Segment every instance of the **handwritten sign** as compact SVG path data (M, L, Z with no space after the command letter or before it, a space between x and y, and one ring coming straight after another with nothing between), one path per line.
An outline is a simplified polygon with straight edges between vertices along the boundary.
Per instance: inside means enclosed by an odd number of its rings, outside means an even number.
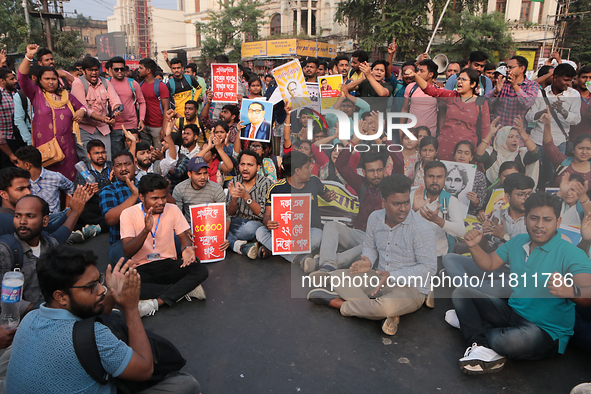
M211 64L211 77L213 97L212 102L237 102L238 86L239 81L238 78L238 64Z
M226 227L226 205L223 203L213 203L209 204L203 204L190 206L191 224L194 240L194 245L197 247L196 252L196 257L203 263L207 263L219 261L225 259L225 251L219 251L220 245L225 241Z
M311 214L311 194L272 194L271 215L272 220L279 222L279 228L272 230L273 254L302 254L311 252L310 238Z

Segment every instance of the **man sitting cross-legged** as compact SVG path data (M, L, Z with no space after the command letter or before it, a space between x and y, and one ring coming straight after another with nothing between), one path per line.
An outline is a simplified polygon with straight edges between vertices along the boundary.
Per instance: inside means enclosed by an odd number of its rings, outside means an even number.
M332 273L331 283L336 283L334 276L338 277L340 283L333 292L323 289L313 289L308 295L308 299L315 304L326 305L339 309L343 316L355 316L373 320L386 319L381 329L388 335L394 335L398 329L399 316L414 312L422 306L430 289L430 277L436 273L436 263L435 236L430 224L410 207L410 190L412 181L404 175L396 174L384 178L380 187L383 209L374 212L369 216L363 250L362 259L353 263L349 270L338 270ZM367 278L368 287L361 280L361 286L354 286L353 277Z
M200 284L208 277L208 269L196 259L194 246L190 236L190 227L179 208L174 204L166 204L168 181L159 174L145 174L138 184L140 203L124 210L121 214L120 228L123 251L126 257L131 259L131 265L136 268L142 279L141 300L139 306L141 316L152 315L164 304L172 306L183 297L205 299L205 294ZM180 240L182 249L182 260L177 259L174 237L175 233Z
M231 219L230 230L228 234L229 245L236 253L246 255L251 259L256 259L258 254L258 243L249 241L256 240L256 230L263 225L262 220L265 214L266 202L266 195L272 183L270 179L258 173L263 159L255 152L251 150L245 150L238 155L238 167L240 174L236 176L230 181L227 197L227 209Z
M518 234L489 255L479 246L482 236L481 230L472 230L466 234L465 240L475 263L485 271L494 271L506 263L510 264L513 292L508 300L492 297L470 287L460 287L454 291L452 297L463 335L468 348L459 362L460 369L468 374L479 374L497 372L503 368L507 358L533 360L563 353L572 334L575 321L575 304L586 306L591 305L591 263L583 251L562 238L559 232L561 203L558 196L539 192L531 195L525 202L525 219L527 234Z

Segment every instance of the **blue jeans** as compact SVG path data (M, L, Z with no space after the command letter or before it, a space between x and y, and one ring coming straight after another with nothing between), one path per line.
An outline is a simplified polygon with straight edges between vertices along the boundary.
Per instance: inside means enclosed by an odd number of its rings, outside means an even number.
M269 250L273 251L272 244L272 235L270 230L265 226L260 226L256 232L256 239ZM310 228L310 234L311 250L313 250L320 247L321 242L322 238L322 230L315 228ZM290 262L293 262L297 254L281 254L280 256Z
M550 335L533 323L522 317L509 306L507 300L489 296L472 288L460 287L453 292L452 299L466 344L470 346L474 343L492 349L498 353L509 358L533 360L547 357L558 354L558 340L552 340Z
M544 150L542 145L537 145L541 153L540 158L539 183L547 186L551 186L550 183L553 180L555 171L554 167L552 163L546 154ZM561 153L565 154L566 148L566 141L557 146Z
M56 231L64 224L67 219L67 213L69 209L69 208L66 209L60 212L54 213L49 215L49 220L48 225L43 229L46 231L51 234L52 233Z
M246 241L250 241L255 239L257 230L259 227L263 226L263 223L258 221L246 219L239 217L232 217L229 232L227 238L229 242L229 248L233 250L235 242L239 240Z
M495 271L489 272L485 271L478 267L471 258L461 255L451 253L443 256L442 264L445 269L445 274L452 278L452 284L454 277L462 277L467 276L467 280L462 279L462 285L475 288L484 293L491 296L501 298L509 298L513 290L509 285L510 266L504 265ZM478 277L478 284L474 280L471 286L469 277ZM501 274L504 274L504 280L501 279ZM493 274L493 281L489 280ZM483 277L487 279L482 280Z

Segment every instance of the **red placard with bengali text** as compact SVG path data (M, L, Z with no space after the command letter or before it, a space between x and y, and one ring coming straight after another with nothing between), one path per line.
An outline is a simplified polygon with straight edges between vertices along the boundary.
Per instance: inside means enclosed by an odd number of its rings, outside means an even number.
M196 257L203 263L208 263L223 260L226 252L219 250L221 244L225 241L226 227L226 205L223 203L212 203L210 204L203 204L190 206L191 224L192 231L196 248Z
M272 230L273 254L302 254L311 252L310 236L311 218L311 194L273 194L271 202L271 220L279 222L279 229Z
M211 77L213 97L212 102L237 102L238 86L239 81L238 76L238 64L211 64Z

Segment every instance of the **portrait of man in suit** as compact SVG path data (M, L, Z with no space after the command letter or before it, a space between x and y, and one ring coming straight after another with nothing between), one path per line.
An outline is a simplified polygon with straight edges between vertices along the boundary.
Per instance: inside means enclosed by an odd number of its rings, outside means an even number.
M265 113L264 104L255 101L248 106L248 119L250 123L246 127L242 132L241 138L252 140L270 141L271 128L271 124L265 120Z

